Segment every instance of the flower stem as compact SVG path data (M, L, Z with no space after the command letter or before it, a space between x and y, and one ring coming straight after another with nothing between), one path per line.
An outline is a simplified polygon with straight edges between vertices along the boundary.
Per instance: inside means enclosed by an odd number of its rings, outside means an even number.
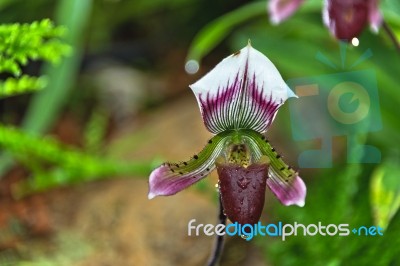
M222 253L224 241L224 235L217 235L216 240L214 245L214 249L212 254L207 265L209 266L213 266L217 265ZM219 224L227 225L226 224L226 216L224 213L224 209L222 203L221 195L219 192L219 213L218 220Z
M390 27L384 20L382 23L382 26L385 31L386 32L393 43L398 52L400 52L400 44L391 28Z

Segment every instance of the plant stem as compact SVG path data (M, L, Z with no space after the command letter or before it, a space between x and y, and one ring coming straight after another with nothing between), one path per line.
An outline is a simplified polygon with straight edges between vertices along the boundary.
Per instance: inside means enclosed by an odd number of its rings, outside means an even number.
M224 239L224 235L217 235L216 240L214 245L214 249L212 254L207 265L210 266L216 266L221 256L223 249ZM221 224L226 225L226 215L224 214L224 210L220 193L219 194L219 210L218 223Z
M400 44L391 28L390 27L384 20L382 23L382 26L385 31L388 35L398 52L400 52Z

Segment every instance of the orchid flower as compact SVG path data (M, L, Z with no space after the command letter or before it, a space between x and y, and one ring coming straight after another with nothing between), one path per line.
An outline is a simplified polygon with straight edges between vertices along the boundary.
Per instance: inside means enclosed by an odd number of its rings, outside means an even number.
M324 24L328 27L330 31L337 39L350 41L353 38L358 36L365 27L368 21L373 32L377 32L382 22L382 16L378 8L378 0L325 0L322 13ZM271 22L277 24L285 20L295 12L304 1L305 0L270 0L268 3L268 9L270 14Z
M263 134L271 124L280 106L285 102L288 97L297 97L287 86L273 63L265 56L253 48L250 44L246 47L224 59L211 71L195 83L190 86L197 99L205 126L211 133L215 134L201 152L193 156L190 160L177 163L164 163L150 173L149 184L149 199L162 195L166 196L175 194L204 178L217 167L219 178L219 187L223 206L229 219L241 223L257 223L261 215L265 197L265 189L267 185L283 205L304 205L306 193L305 185L298 173L285 163Z

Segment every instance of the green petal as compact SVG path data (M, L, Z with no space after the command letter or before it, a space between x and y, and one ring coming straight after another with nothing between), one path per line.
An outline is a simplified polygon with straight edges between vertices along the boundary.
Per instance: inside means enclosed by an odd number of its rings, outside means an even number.
M210 139L204 149L199 153L193 156L190 160L177 163L168 162L163 164L159 167L152 171L149 181L150 190L148 195L149 199L153 198L160 195L173 195L205 177L215 168L215 160L221 153L231 139L233 131L227 131L219 134Z

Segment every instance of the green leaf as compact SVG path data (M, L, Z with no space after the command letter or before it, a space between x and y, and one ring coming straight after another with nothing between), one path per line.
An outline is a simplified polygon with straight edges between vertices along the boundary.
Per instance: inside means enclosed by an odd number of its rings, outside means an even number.
M251 19L265 17L265 25L269 25L266 1L261 1L259 2L251 3L243 6L233 11L226 14L211 22L202 29L200 31L195 37L190 46L187 58L187 61L192 60L199 62L206 54L220 43L224 39L239 25ZM322 9L321 8L321 1L317 0L308 0L300 7L299 13L303 13Z
M372 175L370 186L370 198L373 214L375 224L385 229L387 228L390 222L399 209L400 207L400 168L398 164L393 161L388 160L376 168Z
M199 61L206 54L225 38L234 28L234 27L243 22L255 17L264 15L266 18L266 1L247 4L242 7L224 15L220 17L203 28L196 36L191 44L187 58L191 60Z

